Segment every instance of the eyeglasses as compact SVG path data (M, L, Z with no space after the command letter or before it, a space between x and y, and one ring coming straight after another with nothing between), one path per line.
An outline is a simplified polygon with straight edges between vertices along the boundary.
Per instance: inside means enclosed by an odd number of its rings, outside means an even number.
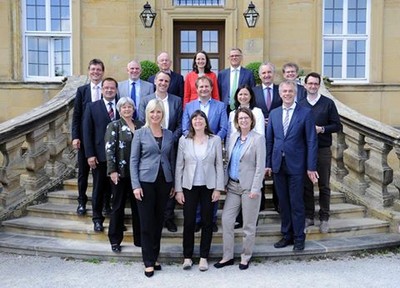
M307 84L306 82L306 85L313 86L320 86L320 83L312 83L308 82Z
M233 58L238 58L242 56L243 55L231 55L228 57Z

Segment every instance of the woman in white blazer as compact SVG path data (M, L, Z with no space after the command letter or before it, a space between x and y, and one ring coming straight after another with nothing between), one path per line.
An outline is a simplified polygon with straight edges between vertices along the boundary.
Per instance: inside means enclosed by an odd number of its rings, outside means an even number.
M239 269L243 270L248 269L255 242L256 226L261 198L261 188L265 173L265 164L266 154L265 137L253 131L255 122L253 112L248 108L238 108L235 115L234 124L239 131L232 135L228 150L228 163L225 175L225 180L227 184L227 192L222 217L223 239L223 259L213 265L217 268L221 268L229 265L233 265L234 261L234 231L235 219L242 207L243 217L243 245Z
M236 91L234 97L234 101L235 109L229 113L228 127L226 143L228 148L229 141L232 136L237 130L234 124L234 117L237 109L243 107L249 108L253 112L255 120L254 131L264 136L265 134L264 116L262 110L256 106L255 95L252 88L246 84L238 87Z
M214 202L218 201L220 196L220 191L224 191L224 182L221 138L211 133L206 114L200 110L197 110L191 115L189 132L187 136L182 136L179 141L178 151L176 164L175 181L176 200L183 206L184 219L183 240L184 259L183 268L186 270L191 268L193 264L192 260L194 245L194 239L196 215L196 208L200 202L201 209L202 229L200 247L200 255L199 270L204 271L208 270L208 264L207 259L209 254L212 238L212 228L213 208Z

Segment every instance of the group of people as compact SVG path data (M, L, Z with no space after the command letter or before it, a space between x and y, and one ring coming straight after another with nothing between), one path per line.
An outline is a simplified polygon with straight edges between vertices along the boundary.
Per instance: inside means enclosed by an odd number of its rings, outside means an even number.
M91 60L88 67L90 83L77 89L72 125L72 145L78 152L78 215L86 215L88 176L91 169L93 177L92 207L94 231L103 232L105 215L110 214L108 235L112 251L120 254L124 230L125 206L128 199L131 208L134 245L141 247L146 276L150 277L162 267L158 260L163 226L171 232L177 232L174 211L176 202L183 206L183 270L192 269L193 261L195 232L201 230L199 271L207 271L213 232L218 231L217 220L218 201L222 193L226 192L222 216L223 250L222 259L213 265L218 269L234 263L234 230L238 225L242 227L243 239L239 269L244 270L249 267L255 242L258 214L265 206L264 181L266 175L274 179L274 208L280 213L282 239L273 245L276 249L292 245L294 251L304 250L306 226L314 225L315 211L313 186L318 182L320 207L319 216L321 233L328 233L330 193L329 187L332 134L342 129L334 101L318 93L322 77L313 71L305 77L304 86L298 83L298 65L289 62L283 66L282 72L285 79L278 85L274 85L275 67L271 62L263 62L258 70L262 84L257 86L252 72L241 66L243 56L240 48L232 48L229 54L230 67L216 74L211 71L211 63L206 51L200 51L193 56L193 70L184 77L170 69L172 62L168 53L162 52L157 58L159 72L145 81L140 79L141 65L136 59L127 64L128 80L118 82L112 77L103 78L105 70L104 63L98 59ZM227 153L223 157L223 145Z

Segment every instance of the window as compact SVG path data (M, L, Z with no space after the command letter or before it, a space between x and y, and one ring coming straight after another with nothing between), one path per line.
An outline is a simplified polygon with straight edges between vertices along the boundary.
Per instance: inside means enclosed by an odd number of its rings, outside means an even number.
M71 37L70 0L25 0L23 10L25 23L24 28L24 56L25 78L28 80L52 80L66 76L71 75Z
M176 6L223 6L224 4L224 0L173 0L173 5Z
M210 59L213 72L218 73L219 69L224 66L223 57L224 46L223 42L224 36L224 23L212 21L213 22L203 22L199 23L195 22L174 22L174 52L174 71L181 73L184 77L192 70L193 58L196 52L202 50L206 51Z
M367 82L368 78L369 40L369 31L370 21L369 17L370 5L370 0L324 0L323 31L323 74L335 80L346 82Z

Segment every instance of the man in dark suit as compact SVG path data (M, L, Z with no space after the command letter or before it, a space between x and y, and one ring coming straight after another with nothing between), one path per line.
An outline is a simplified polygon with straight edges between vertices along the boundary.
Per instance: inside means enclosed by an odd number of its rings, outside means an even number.
M282 68L282 74L284 79L289 80L295 81L297 84L297 94L295 98L295 102L299 102L306 97L306 92L305 88L300 82L298 78L299 76L299 67L296 63L288 62L290 63L285 63Z
M182 132L182 98L167 92L170 82L170 74L160 71L156 74L154 82L156 87L156 92L146 96L141 99L140 107L141 111L139 120L145 123L145 110L149 101L156 98L163 102L165 111L165 114L163 127L173 132L175 143L177 144ZM177 227L174 221L175 198L171 197L168 201L164 214L164 226L171 232L177 232Z
M112 78L105 78L102 83L102 87L103 99L89 104L86 109L83 124L83 139L85 147L85 154L89 165L92 170L93 178L92 206L93 214L94 231L99 232L103 231L103 226L104 216L102 215L102 211L104 195L110 191L110 182L107 176L107 166L105 150L105 142L104 138L107 126L110 122L119 118L119 115L116 109L118 82Z
M157 60L157 64L161 72L162 71L168 73L170 76L170 81L167 93L178 96L183 99L184 91L184 80L183 76L171 70L171 66L172 62L168 53L166 52L162 52L158 55ZM154 83L155 77L157 75L153 75L148 78L148 82L153 83Z
M227 106L228 114L229 116L229 112L235 110L234 103L234 95L238 87L246 84L251 87L255 87L255 80L252 71L240 66L243 57L241 49L237 48L232 48L230 52L229 57L231 67L220 71L218 74L218 85L219 93L221 101Z
M118 83L118 93L119 97L130 97L134 101L136 110L134 114L134 119L139 119L140 109L140 102L141 98L154 92L154 84L146 81L141 80L140 77L142 70L140 62L136 60L131 60L127 65L127 72L129 76L129 79L122 81Z
M296 103L294 99L297 92L297 87L296 82L289 80L284 80L279 86L279 90L283 103L282 107L273 110L270 114L267 130L267 157L266 174L270 175L273 174L274 181L279 200L281 220L281 232L283 236L281 240L274 244L274 248L282 248L294 243L293 251L299 251L304 250L305 235L304 231L305 225L305 213L303 197L304 191L304 175L306 172L312 183L318 182L317 163L317 158L318 146L314 118L311 110Z
M78 194L79 192L78 201L77 214L82 215L86 214L86 205L88 198L86 194L88 183L88 177L90 169L86 159L83 138L83 122L84 112L87 104L101 99L101 83L104 73L104 63L98 59L92 59L89 63L88 68L88 72L90 83L79 87L77 90L74 104L74 108L72 122L72 144L74 149L78 150Z
M270 112L274 109L282 105L282 100L279 93L278 85L273 84L274 79L275 75L275 65L270 62L265 62L259 66L259 77L263 83L253 88L255 96L256 106L261 109L264 115L265 123L265 136ZM275 210L279 212L279 202L277 194L276 196L275 184L272 188L273 199L272 199ZM265 206L265 201L262 201L261 208L262 210ZM263 186L263 191L265 189Z

